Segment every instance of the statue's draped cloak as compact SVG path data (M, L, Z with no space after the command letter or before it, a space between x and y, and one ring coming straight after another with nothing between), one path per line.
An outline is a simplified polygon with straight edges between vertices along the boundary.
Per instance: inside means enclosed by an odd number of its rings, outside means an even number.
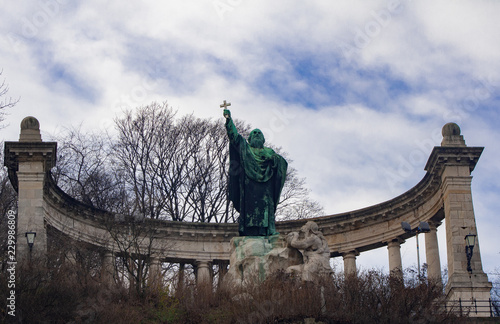
M234 208L240 213L239 224L239 232L241 236L257 235L266 236L275 234L275 213L286 176L287 164L286 160L270 148L253 148L248 143L237 131L231 119L226 119L226 128L230 141L229 198L233 203Z

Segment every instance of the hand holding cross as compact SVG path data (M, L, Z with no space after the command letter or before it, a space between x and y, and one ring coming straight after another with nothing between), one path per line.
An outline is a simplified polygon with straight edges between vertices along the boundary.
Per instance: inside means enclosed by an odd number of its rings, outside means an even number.
M229 106L231 106L231 103L227 103L225 99L223 102L224 103L219 106L224 109L223 116L227 119L229 119L231 117L230 112L227 108Z

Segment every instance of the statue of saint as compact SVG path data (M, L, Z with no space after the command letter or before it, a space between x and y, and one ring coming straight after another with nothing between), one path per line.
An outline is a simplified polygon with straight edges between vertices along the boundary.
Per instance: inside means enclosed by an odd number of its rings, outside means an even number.
M276 234L275 223L275 213L282 189L286 178L287 164L286 160L272 149L264 146L265 139L260 129L254 129L250 134L247 141L238 132L232 120L230 110L224 109L225 124L230 143L229 151L230 155L229 184L229 200L233 202L233 206L239 213L239 236L268 236Z

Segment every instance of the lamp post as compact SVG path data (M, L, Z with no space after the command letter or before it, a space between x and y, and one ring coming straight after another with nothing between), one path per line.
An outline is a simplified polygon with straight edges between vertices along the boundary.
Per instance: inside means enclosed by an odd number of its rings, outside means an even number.
M34 244L34 241L36 236L36 232L29 231L31 232L27 232L26 231L25 236L27 240L27 243L29 247L29 252L30 250L29 256L30 264L31 262L31 256L32 248Z
M465 236L466 249L467 263L467 271L470 273L472 273L471 263L471 259L473 254L473 249L475 245L476 234L470 234L470 233Z
M417 258L418 272L418 276L420 279L421 274L420 267L419 245L418 234L421 233L425 233L430 232L430 228L428 223L426 222L420 222L419 226L417 228L413 229L412 229L410 224L406 222L401 222L401 226L403 230L407 233L411 234L415 233L416 235Z

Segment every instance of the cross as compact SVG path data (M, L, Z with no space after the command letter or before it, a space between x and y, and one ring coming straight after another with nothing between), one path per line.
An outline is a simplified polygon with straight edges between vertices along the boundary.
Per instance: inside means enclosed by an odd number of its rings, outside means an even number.
M228 106L231 106L231 103L227 103L225 99L223 102L224 103L220 105L221 108L226 109L227 109Z

